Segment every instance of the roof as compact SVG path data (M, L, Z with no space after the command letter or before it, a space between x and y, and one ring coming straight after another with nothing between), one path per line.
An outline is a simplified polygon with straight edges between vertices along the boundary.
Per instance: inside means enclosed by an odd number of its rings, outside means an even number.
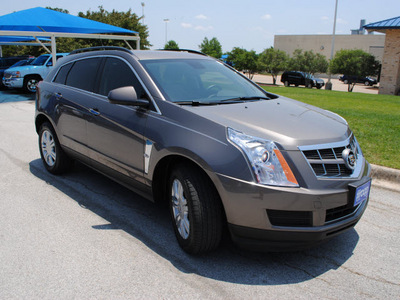
M398 17L396 17L389 19L368 24L364 26L363 27L369 31L372 31L385 32L386 29L400 29L400 16Z
M137 32L111 25L83 18L41 7L38 7L16 12L1 16L0 17L0 36L2 31L24 31L47 32L64 32L73 33L96 34L109 34L113 33L126 34L137 34Z

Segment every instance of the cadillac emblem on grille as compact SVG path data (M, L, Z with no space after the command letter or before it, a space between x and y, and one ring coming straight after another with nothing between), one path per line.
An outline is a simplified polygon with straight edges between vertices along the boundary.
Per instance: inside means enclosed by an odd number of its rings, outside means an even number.
M354 170L356 165L356 158L354 153L352 149L347 148L345 149L344 149L342 153L342 157L344 161L345 165L348 169Z

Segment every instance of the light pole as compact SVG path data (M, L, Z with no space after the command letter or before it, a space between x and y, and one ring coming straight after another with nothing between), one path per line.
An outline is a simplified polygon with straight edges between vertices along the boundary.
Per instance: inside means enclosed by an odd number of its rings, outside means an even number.
M338 0L336 0L335 6L334 21L332 39L331 52L330 61L332 61L334 53L335 32L336 27L337 9L338 4ZM328 74L328 81L326 84L325 89L328 90L332 90L332 84L331 79L332 75L329 69Z
M141 2L142 10L142 25L144 25L144 20L145 16L144 15L144 11L145 3L143 2Z
M169 19L165 19L163 20L165 23L165 44L167 44L167 25L170 20Z

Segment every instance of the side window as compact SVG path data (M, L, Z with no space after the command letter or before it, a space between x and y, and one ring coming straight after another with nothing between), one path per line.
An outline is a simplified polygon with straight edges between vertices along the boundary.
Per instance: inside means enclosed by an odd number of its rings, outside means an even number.
M89 91L93 91L96 78L97 74L98 66L101 58L91 58L89 59L79 60L74 63L67 76L66 81L66 85L85 90Z
M66 78L67 77L72 66L72 63L68 63L70 64L65 65L59 69L59 70L54 80L55 83L64 84L65 84Z
M105 62L99 87L99 94L106 96L108 95L109 91L119 87L132 86L135 88L138 98L143 98L145 95L144 90L140 83L131 69L125 62L119 59L115 58L107 58Z

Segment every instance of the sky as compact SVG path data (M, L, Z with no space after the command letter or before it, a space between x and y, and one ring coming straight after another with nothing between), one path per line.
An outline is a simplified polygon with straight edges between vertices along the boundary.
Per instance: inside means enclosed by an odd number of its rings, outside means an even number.
M199 0L195 1L187 0L119 0L115 1L91 0L70 0L66 1L46 0L21 0L7 1L3 0L0 9L0 16L17 11L40 6L56 7L66 9L73 15L90 10L97 11L100 5L108 11L126 11L130 9L140 17L144 13L144 24L148 26L149 34L149 40L152 45L151 49L160 49L164 47L166 40L173 40L177 42L180 48L199 50L199 46L205 37L209 39L216 37L222 46L223 52L231 51L235 47L239 47L259 53L274 45L274 35L305 34L332 34L335 5L335 0L274 0ZM360 19L366 19L366 24L400 16L400 0L338 0L336 34L350 34L350 29L359 29Z

